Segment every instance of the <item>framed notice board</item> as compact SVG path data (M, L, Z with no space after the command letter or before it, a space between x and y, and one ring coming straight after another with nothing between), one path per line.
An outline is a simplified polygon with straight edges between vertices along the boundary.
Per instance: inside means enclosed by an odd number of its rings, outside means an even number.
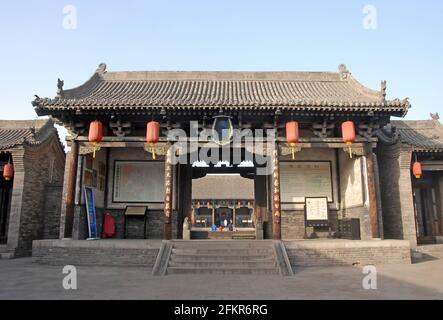
M323 227L329 226L328 209L328 197L305 197L305 216L306 226L311 227Z
M93 189L90 187L84 187L85 197L86 208L87 214L88 228L89 236L88 240L91 240L98 239L97 226L97 222L96 211L95 207Z

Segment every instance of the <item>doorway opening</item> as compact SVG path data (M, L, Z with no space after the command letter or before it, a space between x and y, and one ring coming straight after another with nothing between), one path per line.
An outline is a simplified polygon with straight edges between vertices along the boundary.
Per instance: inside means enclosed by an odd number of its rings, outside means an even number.
M214 167L203 167L193 168L192 193L192 224L194 230L217 231L239 231L254 228L254 167L232 168L226 166Z
M4 166L10 158L10 154L2 154L0 157L0 176L1 174L0 181L0 244L5 244L7 241L8 226L9 218L10 207L10 203L12 192L13 182L13 178L8 181L3 177L3 171Z

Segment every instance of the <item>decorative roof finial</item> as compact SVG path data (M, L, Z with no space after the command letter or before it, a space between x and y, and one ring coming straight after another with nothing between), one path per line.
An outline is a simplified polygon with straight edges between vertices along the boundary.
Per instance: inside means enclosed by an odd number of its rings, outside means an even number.
M348 70L346 65L345 64L341 64L339 65L339 69L340 79L343 80L347 80L350 74L349 70Z
M35 138L36 133L36 129L34 125L33 127L30 127L29 129L33 138Z
M381 81L381 91L380 91L382 99L384 100L382 101L386 101L387 84L386 80L382 80L384 81Z
M438 112L436 113L430 113L431 119L437 121L439 121L440 118Z
M104 74L108 71L105 70L107 69L107 65L104 63L100 63L97 69L96 68L96 72L103 75Z
M61 81L59 77L57 81L57 86L58 90L57 91L57 97L59 98L63 98L64 92L63 90L64 82L62 79Z

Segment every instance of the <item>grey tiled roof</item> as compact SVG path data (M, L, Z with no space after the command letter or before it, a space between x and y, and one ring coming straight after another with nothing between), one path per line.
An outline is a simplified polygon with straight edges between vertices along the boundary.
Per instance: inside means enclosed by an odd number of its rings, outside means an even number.
M18 145L26 144L31 145L36 145L46 141L50 134L55 132L52 120L48 119L44 120L0 120L0 150L10 149Z
M205 177L193 180L192 193L192 198L202 200L211 200L215 199L220 200L245 200L254 199L254 180L241 177L237 175L207 175Z
M39 115L48 114L55 110L66 110L112 108L139 109L162 107L189 108L255 108L270 109L278 107L296 110L326 110L361 111L368 110L394 112L403 115L409 107L408 99L385 101L385 90L377 91L366 88L354 79L345 66L340 66L339 72L176 72L106 72L106 65L101 65L95 74L82 86L61 92L55 99L37 98L33 103Z
M413 147L414 151L441 152L443 151L443 125L437 120L425 120L403 121L396 120L398 121L392 121L392 125L395 126L402 142L407 144Z

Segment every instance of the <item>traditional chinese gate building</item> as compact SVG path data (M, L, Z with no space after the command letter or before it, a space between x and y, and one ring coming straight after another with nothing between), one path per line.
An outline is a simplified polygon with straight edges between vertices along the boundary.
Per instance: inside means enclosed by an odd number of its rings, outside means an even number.
M65 186L60 237L83 239L87 237L83 186L93 187L100 226L103 212L108 210L117 220L117 237L123 237L123 221L127 206L146 206L148 210L146 225L134 220L126 237L142 237L164 239L181 238L182 224L185 217L191 219L193 210L192 193L192 181L208 174L238 174L254 181L253 211L255 228L269 239L302 239L310 235L338 237L351 236L346 228L353 225L360 239L383 238L383 219L377 158L374 151L378 143L377 130L389 123L392 116L403 117L410 106L407 100L386 100L386 82L378 91L368 89L354 79L345 66L341 65L338 72L108 72L102 63L91 78L78 88L63 90L63 82L59 81L59 90L56 98L37 98L33 103L38 116L50 116L69 130L68 142L71 148L66 165ZM328 225L319 224L307 225L305 219L305 200L310 197L327 199ZM147 123L154 121L160 124L159 140L147 145L146 133ZM95 146L89 140L90 123L99 121L103 128L101 141ZM251 147L245 141L235 142L235 130L252 130L255 144ZM215 159L212 163L201 159L201 150L209 154L230 150L230 154ZM295 121L298 127L296 140L288 138L287 124ZM223 133L218 139L200 134L204 129ZM256 130L267 129L263 134L266 143L262 142ZM177 157L185 161L174 163ZM235 149L240 156L233 156ZM184 137L176 132L186 133ZM264 170L268 163L270 170Z

